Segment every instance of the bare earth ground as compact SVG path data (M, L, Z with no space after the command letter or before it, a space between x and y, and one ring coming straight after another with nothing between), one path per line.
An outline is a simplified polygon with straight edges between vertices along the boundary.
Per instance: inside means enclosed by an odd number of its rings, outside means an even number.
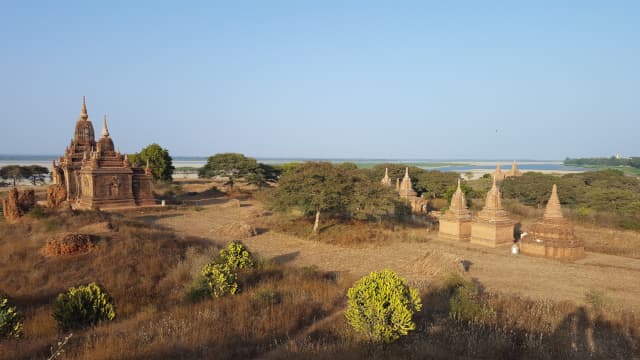
M431 240L424 242L396 241L384 244L347 247L330 244L271 231L267 228L259 229L259 235L245 237L228 235L221 230L234 223L244 223L260 228L268 217L261 203L254 200L243 201L240 207L237 202L220 199L214 203L201 206L196 209L186 208L136 215L141 219L161 226L170 228L181 234L201 237L220 245L232 240L241 240L253 251L277 261L298 266L316 266L321 270L339 272L359 277L370 272L387 268L392 269L413 282L432 282L440 279L449 272L460 268L460 261L467 260L470 264L468 275L479 280L488 290L516 294L536 299L570 300L580 304L585 302L585 293L590 290L602 291L610 301L613 308L626 308L636 311L640 310L640 260L597 253L588 253L585 259L572 263L532 257L511 255L509 248L492 249L467 243L458 243L437 239L434 233Z

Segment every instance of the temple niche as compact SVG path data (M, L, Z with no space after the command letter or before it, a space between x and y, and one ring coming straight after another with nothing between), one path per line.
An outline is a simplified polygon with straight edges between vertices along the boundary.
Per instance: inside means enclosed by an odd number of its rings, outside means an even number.
M108 132L106 114L103 121L103 126L99 140L95 141L94 129L87 113L86 103L83 96L81 112L76 124L74 136L62 157L59 158L58 164L53 160L52 176L55 186L62 186L66 195L66 200L75 208L93 209L98 208L130 207L155 205L155 200L152 193L151 182L151 174L148 165L146 169L132 166L125 155L115 150L114 144Z
M520 240L520 252L523 254L553 258L557 259L576 260L585 257L584 248L584 243L576 239L573 227L563 216L559 199L557 192L557 186L553 184L551 195L546 207L543 217L534 224L529 233Z
M460 179L458 179L458 185L456 191L452 197L450 207L446 212L439 220L439 236L442 238L456 240L468 241L471 235L471 224L472 220L470 210L467 208L465 195L461 188Z
M501 193L496 183L496 177L493 177L492 187L487 194L484 208L478 213L475 220L472 224L470 242L486 246L495 247L512 244L514 239L513 230L515 223L509 217L507 212L503 209L501 201Z

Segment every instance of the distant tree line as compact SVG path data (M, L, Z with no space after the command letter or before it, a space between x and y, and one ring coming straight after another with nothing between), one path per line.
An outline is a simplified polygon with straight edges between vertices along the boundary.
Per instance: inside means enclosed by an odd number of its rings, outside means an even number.
M11 180L15 188L17 182L23 179L28 179L34 186L38 183L45 183L45 177L49 175L50 172L48 168L43 166L37 165L19 166L21 165L8 165L0 168L0 178L7 180Z
M553 183L557 184L559 196L562 205L576 210L579 216L594 218L599 216L613 223L612 225L623 228L640 230L640 179L632 176L626 176L622 171L614 169L600 170L581 173L567 174L560 177L534 172L528 172L519 177L511 177L504 180L502 187L503 197L507 199L515 199L526 205L541 207L545 205L549 197Z
M606 158L608 157L590 158L568 158L564 160L564 164L566 165L583 166L581 165L598 166L628 166L640 169L640 157L620 158L612 157Z

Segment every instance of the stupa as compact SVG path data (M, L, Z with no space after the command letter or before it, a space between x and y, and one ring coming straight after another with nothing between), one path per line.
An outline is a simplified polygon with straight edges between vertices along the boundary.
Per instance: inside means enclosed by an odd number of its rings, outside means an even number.
M505 177L517 177L522 176L522 172L519 170L518 169L516 161L515 160L512 162L512 166L510 171L506 173Z
M76 124L74 137L57 164L53 161L52 177L54 182L54 186L62 187L66 193L66 199L73 207L94 209L99 208L128 207L154 205L155 201L151 190L151 174L148 164L146 169L132 166L126 156L115 150L107 125L107 120L105 114L101 136L96 143L94 135L94 129L87 112L85 98L83 97L81 112Z
M416 192L413 188L410 176L409 177L408 166L405 171L405 174L401 182L397 185L398 191L400 198L408 200L411 206L412 212L418 214L427 212L427 200L423 197L418 197Z
M500 163L497 163L496 168L496 170L492 173L492 177L497 180L500 181L504 180L506 176L506 174L502 171Z
M456 191L452 197L450 206L446 213L439 220L439 237L446 239L459 240L468 241L471 235L471 213L467 207L465 196L462 190L461 191L460 179L458 179L458 185Z
M543 217L534 224L527 236L523 237L520 242L520 252L524 254L560 259L573 260L579 259L585 257L584 248L584 243L576 239L573 227L563 216L559 199L557 192L557 187L554 183Z
M496 183L496 177L493 177L492 187L487 194L484 208L478 214L472 225L470 242L491 247L495 247L512 244L514 239L513 227L515 223L509 218L508 214L503 208L501 202L501 193Z
M391 178L389 177L388 172L388 168L385 168L385 175L381 181L382 185L390 187L392 184Z

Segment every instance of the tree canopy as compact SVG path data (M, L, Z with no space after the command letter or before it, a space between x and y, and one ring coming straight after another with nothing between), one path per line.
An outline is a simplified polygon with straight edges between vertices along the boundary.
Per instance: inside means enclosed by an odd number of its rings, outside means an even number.
M168 150L155 143L153 143L144 148L138 153L128 155L128 158L131 163L137 166L146 166L147 160L151 169L152 178L154 182L171 182L173 173L175 168L172 164L172 158L170 155Z
M34 186L39 182L44 183L44 179L45 175L49 174L49 168L38 165L30 165L26 166L14 165L8 165L0 168L0 178L14 181L13 182L13 186L15 187L18 180L23 179L29 179Z
M358 169L351 166L336 165L326 162L305 162L289 168L281 177L277 187L272 191L269 203L275 210L288 211L294 208L300 210L307 216L315 215L314 231L318 231L319 218L322 212L332 217L362 219L378 219L393 214L400 200L393 189L381 185L379 180L372 179L365 170Z
M228 183L232 189L236 180L242 178L248 183L260 187L267 185L271 181L276 181L281 171L276 167L260 163L256 159L237 153L220 153L209 157L206 165L199 170L199 177L204 178L209 178L217 176L228 178Z

